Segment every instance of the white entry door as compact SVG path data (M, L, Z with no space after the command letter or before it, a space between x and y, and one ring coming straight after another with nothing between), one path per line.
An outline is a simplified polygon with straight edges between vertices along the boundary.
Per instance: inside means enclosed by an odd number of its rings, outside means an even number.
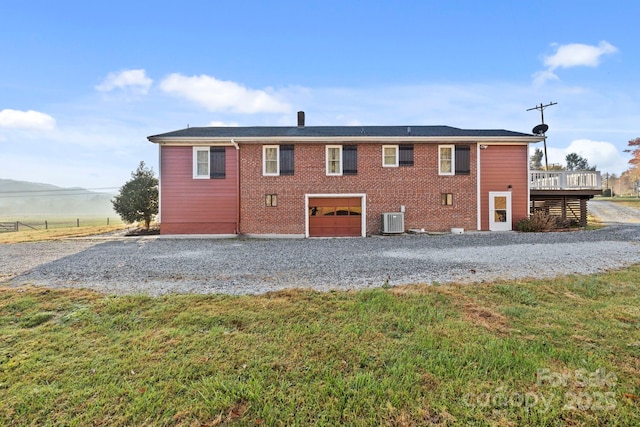
M511 198L511 192L489 192L489 227L490 231L508 231L512 230Z

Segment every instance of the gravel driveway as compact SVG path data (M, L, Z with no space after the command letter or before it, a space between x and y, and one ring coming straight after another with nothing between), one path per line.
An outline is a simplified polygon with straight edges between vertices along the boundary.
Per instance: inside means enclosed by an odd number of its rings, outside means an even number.
M573 273L588 274L640 263L640 226L631 224L615 224L599 230L552 233L476 232L459 235L419 235L342 239L302 239L288 240L234 239L174 239L153 237L137 238L128 237L81 239L48 242L0 245L0 283L7 285L31 284L40 286L89 288L107 293L123 294L208 293L254 294L294 287L313 288L318 290L349 289L416 283L476 282L531 277L550 277Z

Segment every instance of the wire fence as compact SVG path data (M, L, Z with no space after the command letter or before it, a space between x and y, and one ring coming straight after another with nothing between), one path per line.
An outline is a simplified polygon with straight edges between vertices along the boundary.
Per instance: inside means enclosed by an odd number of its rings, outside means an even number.
M0 233L11 232L17 232L29 230L44 230L64 228L73 228L118 225L123 224L120 218L108 218L65 218L49 220L50 219L27 219L12 221L0 221Z

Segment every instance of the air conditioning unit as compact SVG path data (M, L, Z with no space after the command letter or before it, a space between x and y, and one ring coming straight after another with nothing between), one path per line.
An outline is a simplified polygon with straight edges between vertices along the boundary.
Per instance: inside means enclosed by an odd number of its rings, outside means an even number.
M382 213L383 230L383 234L395 234L404 233L404 213Z

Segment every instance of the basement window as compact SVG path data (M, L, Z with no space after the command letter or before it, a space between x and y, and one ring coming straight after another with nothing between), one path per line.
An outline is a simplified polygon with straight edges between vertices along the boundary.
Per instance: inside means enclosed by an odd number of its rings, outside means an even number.
M265 206L268 207L277 207L278 205L278 198L277 194L266 194L265 197Z
M444 206L449 206L453 205L453 194L451 193L441 193L441 205Z

